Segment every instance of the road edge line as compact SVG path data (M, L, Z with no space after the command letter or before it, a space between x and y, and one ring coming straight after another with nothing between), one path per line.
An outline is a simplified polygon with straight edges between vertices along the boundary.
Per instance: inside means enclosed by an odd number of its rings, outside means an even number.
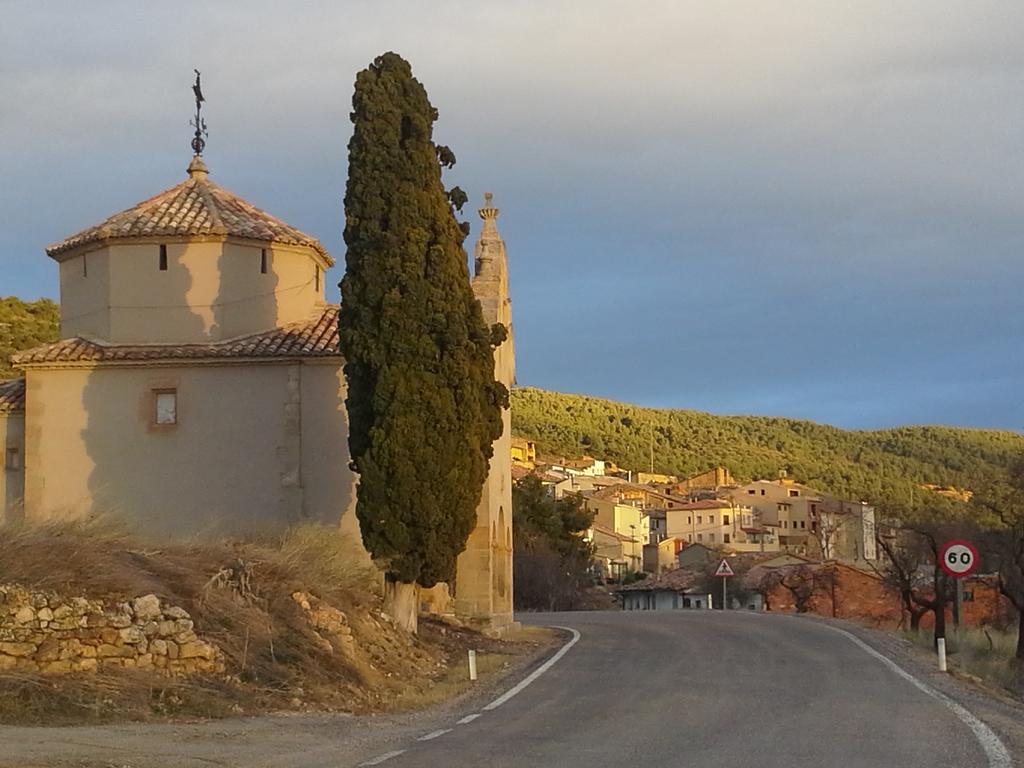
M867 653L880 661L892 671L912 684L922 692L940 702L949 709L970 728L986 755L990 768L1013 768L1013 761L1005 745L993 730L970 711L947 695L937 690L904 669L894 661L852 633L840 628L826 624L821 625L844 636Z
M581 637L581 633L574 628L551 625L552 628L572 632L572 638L550 658L528 676L496 699L482 708L482 711L491 711L499 707L522 691L547 671L565 655L576 643Z

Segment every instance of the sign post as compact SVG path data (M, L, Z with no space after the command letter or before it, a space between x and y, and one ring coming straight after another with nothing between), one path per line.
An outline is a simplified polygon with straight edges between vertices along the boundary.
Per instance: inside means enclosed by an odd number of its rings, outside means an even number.
M722 578L722 609L726 610L728 605L727 600L727 582L728 578L734 576L735 574L727 559L723 558L720 562L716 570L714 576Z
M954 628L959 639L959 631L962 608L962 584L961 580L974 572L978 566L979 558L978 550L971 542L957 539L948 541L939 548L940 566L948 576L954 579L955 591L953 610L953 618ZM945 665L945 638L939 638L940 658L940 669L944 671Z

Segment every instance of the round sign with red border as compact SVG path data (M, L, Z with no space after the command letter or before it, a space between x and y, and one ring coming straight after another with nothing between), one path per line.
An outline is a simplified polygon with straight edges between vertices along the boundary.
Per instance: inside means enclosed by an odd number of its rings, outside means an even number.
M951 540L942 545L939 553L941 566L946 573L955 578L961 578L969 575L976 570L979 560L978 550L971 542L964 540Z

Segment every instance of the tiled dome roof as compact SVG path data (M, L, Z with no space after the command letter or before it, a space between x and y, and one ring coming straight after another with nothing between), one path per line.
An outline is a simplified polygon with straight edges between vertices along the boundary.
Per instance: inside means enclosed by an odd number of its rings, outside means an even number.
M47 255L54 257L84 245L112 240L162 236L177 237L220 235L313 248L333 264L332 259L317 239L303 233L209 180L206 167L197 156L189 167L189 177L186 181L47 248Z

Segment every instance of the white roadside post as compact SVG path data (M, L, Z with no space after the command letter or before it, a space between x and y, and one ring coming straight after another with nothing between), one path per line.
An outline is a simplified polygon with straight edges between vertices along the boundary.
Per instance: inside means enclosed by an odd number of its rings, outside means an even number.
M468 653L469 677L470 681L477 681L477 675L476 650L469 650Z
M940 565L947 575L955 580L956 588L956 600L954 606L954 616L955 630L959 636L961 588L960 580L974 572L978 566L979 560L979 554L977 549L971 542L964 540L951 540L943 544L939 550ZM946 643L945 636L936 638L939 671L947 672Z

